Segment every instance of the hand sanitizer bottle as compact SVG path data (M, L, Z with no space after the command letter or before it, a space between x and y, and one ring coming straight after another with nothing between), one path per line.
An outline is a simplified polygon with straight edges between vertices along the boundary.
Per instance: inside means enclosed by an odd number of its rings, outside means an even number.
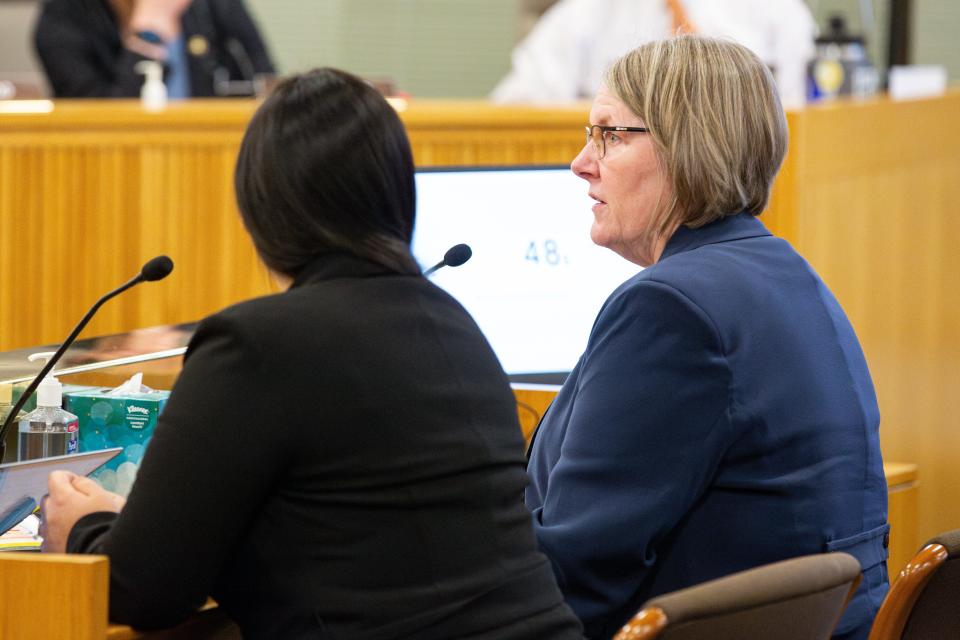
M20 461L78 453L79 432L77 416L62 409L62 384L52 374L48 374L39 385L37 389L37 408L20 419L18 451ZM48 359L53 356L52 351L30 355L28 360Z
M144 109L154 112L163 110L167 102L167 88L163 80L163 67L158 61L145 60L135 64L135 71L146 76L140 92L141 102Z

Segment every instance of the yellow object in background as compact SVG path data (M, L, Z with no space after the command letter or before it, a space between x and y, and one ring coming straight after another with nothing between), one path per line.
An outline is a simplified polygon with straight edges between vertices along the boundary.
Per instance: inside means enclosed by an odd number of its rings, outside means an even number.
M831 97L836 95L843 83L844 77L844 70L842 65L839 61L831 59L817 61L814 66L813 76L819 90L824 97Z
M198 57L205 55L209 50L209 44L207 39L200 35L193 35L188 42L188 50L193 56Z

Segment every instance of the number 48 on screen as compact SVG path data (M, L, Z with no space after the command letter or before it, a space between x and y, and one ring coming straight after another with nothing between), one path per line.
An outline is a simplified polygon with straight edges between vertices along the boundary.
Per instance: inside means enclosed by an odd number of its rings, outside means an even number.
M556 240L548 239L539 243L536 241L530 241L527 246L525 256L525 260L537 264L544 264L548 266L557 266L561 264L569 264L569 257L560 253Z

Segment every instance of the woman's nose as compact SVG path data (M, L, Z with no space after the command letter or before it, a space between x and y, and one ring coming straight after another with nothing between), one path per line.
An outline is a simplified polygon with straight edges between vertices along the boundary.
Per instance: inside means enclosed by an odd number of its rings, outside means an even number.
M571 170L580 178L587 180L598 175L598 163L596 151L592 144L588 142L583 147L579 153L574 159L571 164Z

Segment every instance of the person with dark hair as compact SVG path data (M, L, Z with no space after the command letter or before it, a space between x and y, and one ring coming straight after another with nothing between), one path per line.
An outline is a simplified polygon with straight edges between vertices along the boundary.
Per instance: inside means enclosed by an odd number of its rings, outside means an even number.
M346 73L324 68L283 81L258 109L243 139L236 169L236 190L242 218L264 263L289 290L233 306L204 320L198 328L126 505L88 479L54 471L42 512L44 550L107 554L110 559L110 619L142 628L165 628L185 618L211 595L239 625L245 638L581 639L581 626L562 600L547 559L537 551L530 519L521 499L527 477L515 402L501 367L473 320L455 300L424 278L408 247L416 215L412 154L399 116L371 86Z
M40 12L34 35L35 46L54 96L58 98L137 97L144 80L136 68L139 62L153 60L164 64L164 83L171 98L253 95L257 81L274 73L274 66L256 26L241 0L45 0Z

